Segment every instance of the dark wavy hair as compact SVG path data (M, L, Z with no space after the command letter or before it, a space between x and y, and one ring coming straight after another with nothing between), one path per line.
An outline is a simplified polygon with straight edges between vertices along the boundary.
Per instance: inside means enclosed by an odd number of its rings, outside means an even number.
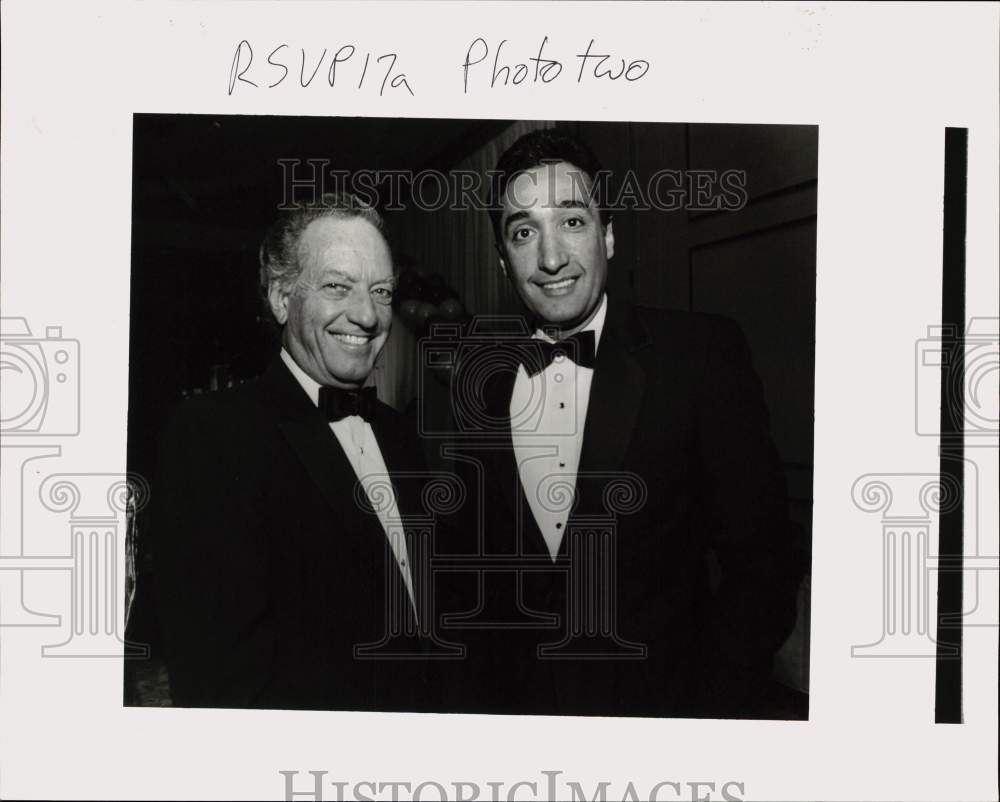
M502 249L502 238L500 228L505 193L510 182L520 174L544 164L569 163L587 175L593 186L603 171L602 164L586 144L571 136L548 128L527 133L514 142L501 156L492 175L489 211L498 248ZM609 218L601 208L600 197L596 197L598 209L605 224Z

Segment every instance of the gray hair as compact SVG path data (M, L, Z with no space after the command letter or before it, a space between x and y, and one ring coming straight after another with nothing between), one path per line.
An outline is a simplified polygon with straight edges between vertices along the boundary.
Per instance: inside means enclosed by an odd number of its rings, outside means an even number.
M277 219L269 228L259 249L259 288L266 306L271 285L275 282L285 290L295 285L304 267L299 257L299 245L301 236L310 223L323 218L344 219L360 218L369 222L384 236L384 227L381 215L371 206L349 193L328 193L307 203L300 203L289 209L283 209Z

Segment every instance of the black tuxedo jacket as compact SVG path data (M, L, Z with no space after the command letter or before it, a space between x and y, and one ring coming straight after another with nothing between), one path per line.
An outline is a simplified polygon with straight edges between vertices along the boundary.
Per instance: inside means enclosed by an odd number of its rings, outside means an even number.
M610 304L597 354L584 432L575 501L554 567L518 479L509 426L509 406L517 367L515 359L499 360L480 391L486 411L481 420L503 422L484 443L479 459L484 477L482 505L465 526L466 535L481 527L484 540L473 547L498 565L464 584L468 622L508 621L508 625L466 630L470 657L457 709L486 712L655 716L752 716L756 697L770 677L773 655L794 626L797 590L804 567L795 529L789 524L783 472L769 434L768 415L745 341L737 324L722 318ZM614 535L593 535L608 530L609 514ZM572 554L575 537L583 550Z
M260 379L231 390L196 397L180 406L163 438L160 474L151 491L156 599L174 705L185 706L379 710L418 710L434 706L420 661L357 659L356 647L379 642L387 632L388 598L403 598L404 625L413 633L412 611L385 533L373 511L357 501L355 472L328 424L280 359L276 358ZM419 445L397 412L381 403L373 427L389 473L421 472L424 464ZM419 487L412 481L396 482L400 513L406 515L420 508Z

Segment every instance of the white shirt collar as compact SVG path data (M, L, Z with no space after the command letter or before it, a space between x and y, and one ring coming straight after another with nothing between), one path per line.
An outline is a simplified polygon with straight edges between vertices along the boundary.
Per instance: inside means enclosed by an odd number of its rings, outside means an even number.
M320 384L311 377L297 364L292 356L282 347L280 355L285 364L311 400L314 406L318 406Z
M607 297L605 292L602 296L598 309L590 321L579 331L584 331L593 330L595 337L595 352L600 343L603 330L605 323L607 308ZM554 342L554 340L539 327L533 335L534 338Z

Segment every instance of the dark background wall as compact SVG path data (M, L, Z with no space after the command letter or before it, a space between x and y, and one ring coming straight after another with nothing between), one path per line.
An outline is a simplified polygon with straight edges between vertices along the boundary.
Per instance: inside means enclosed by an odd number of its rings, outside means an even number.
M786 468L795 519L811 529L814 382L816 208L818 128L810 126L614 123L583 122L566 126L587 142L615 175L634 169L642 185L658 169L746 171L747 204L739 211L647 211L615 215L616 254L612 264L618 284L642 304L660 307L723 314L738 321L746 333L771 412L773 434Z
M771 415L772 432L788 479L790 515L801 529L804 549L811 549L812 516L815 347L817 187L818 128L812 126L616 123L584 122L565 126L592 146L607 167L618 173L634 169L642 183L659 168L745 170L747 203L738 211L654 211L616 215L614 269L619 286L645 305L722 314L737 320L747 336ZM808 691L811 578L807 577L801 589L799 623L776 661L776 677L798 690Z

